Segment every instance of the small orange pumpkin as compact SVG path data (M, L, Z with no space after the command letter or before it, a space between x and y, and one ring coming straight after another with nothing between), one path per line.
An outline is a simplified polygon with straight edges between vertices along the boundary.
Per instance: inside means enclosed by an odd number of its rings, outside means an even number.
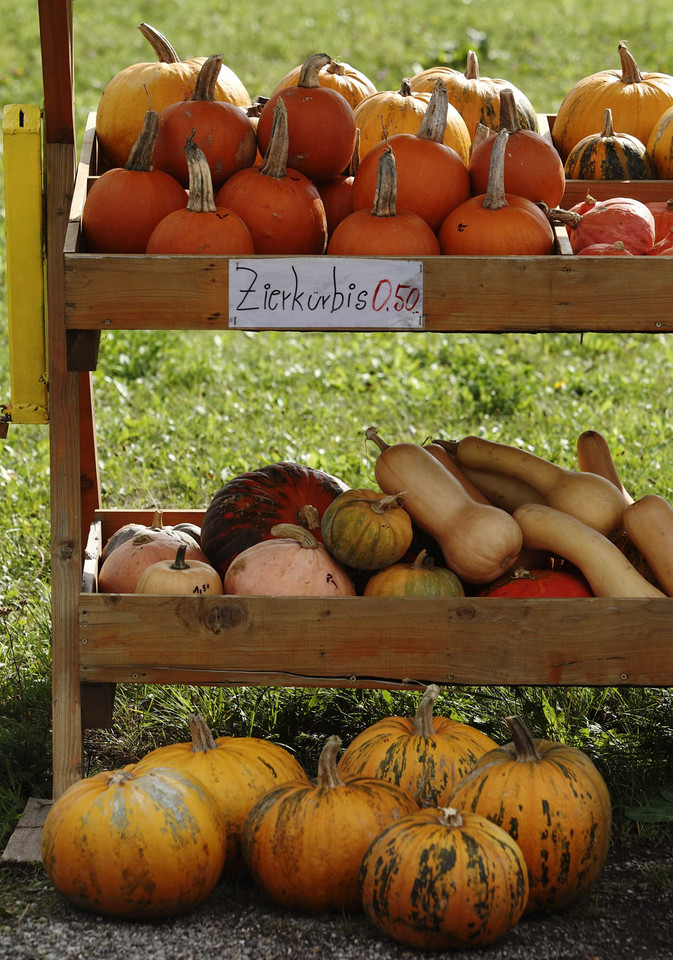
M318 73L318 81L320 85L334 90L342 95L353 109L363 100L377 92L377 88L371 80L359 70L347 63L330 59L328 63L323 64ZM299 65L287 73L278 83L272 94L274 94L287 87L298 85L303 65Z
M177 549L174 559L159 560L146 568L137 582L135 592L139 594L182 595L219 595L223 593L222 581L218 573L210 564L195 560L186 561L185 556L187 545L182 543Z
M453 571L444 566L436 566L433 558L424 547L411 562L393 563L371 576L367 582L364 591L364 596L411 597L459 597L465 595L464 588L460 580Z

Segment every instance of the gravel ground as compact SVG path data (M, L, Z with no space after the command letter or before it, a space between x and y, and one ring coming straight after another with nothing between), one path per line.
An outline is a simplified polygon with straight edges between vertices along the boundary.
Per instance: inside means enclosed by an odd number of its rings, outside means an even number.
M5 960L202 960L275 960L329 955L334 960L398 960L423 955L382 937L361 915L293 915L273 904L249 881L219 885L203 906L176 920L150 924L123 922L86 914L74 909L53 890L38 865L29 867L5 864L0 867L0 959ZM477 951L445 951L428 954L436 958L505 960L673 960L673 849L630 844L628 848L613 849L599 880L592 891L565 912L543 918L526 918L492 947Z

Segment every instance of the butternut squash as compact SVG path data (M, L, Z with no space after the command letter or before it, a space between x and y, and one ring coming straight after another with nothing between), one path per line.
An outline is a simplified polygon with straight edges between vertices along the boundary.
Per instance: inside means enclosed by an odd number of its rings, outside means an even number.
M468 494L477 502L487 504L492 503L489 499L466 475L455 458L450 453L446 446L444 441L434 440L423 445L425 450L432 454L461 484Z
M478 502L470 496L457 478L421 445L405 442L389 445L380 438L374 426L366 430L365 436L380 448L375 467L376 480L383 492L390 494L404 492L404 506L416 524L439 544L448 567L463 581L474 584L482 584L496 579L516 561L522 545L522 534L518 525L508 513L489 504Z
M455 452L461 467L500 471L525 481L542 495L546 504L575 517L606 536L621 525L624 502L624 498L611 482L596 474L566 469L528 451L499 442L469 435L458 442Z
M611 482L622 494L627 505L633 502L633 498L625 489L617 472L607 440L602 434L594 430L586 430L577 439L577 457L579 470L600 475Z
M623 521L626 532L631 540L645 558L662 588L668 596L673 596L673 506L664 497L654 494L647 494L626 507L623 516Z
M513 516L522 530L524 545L532 549L546 550L567 560L580 570L596 597L650 598L666 596L659 589L642 577L619 549L604 535L570 514L550 506L538 504L525 504L516 509Z

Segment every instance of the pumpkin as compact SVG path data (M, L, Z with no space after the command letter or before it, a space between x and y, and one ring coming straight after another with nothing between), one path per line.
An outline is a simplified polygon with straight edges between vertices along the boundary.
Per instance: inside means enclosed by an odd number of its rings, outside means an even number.
M560 204L565 188L565 174L558 154L552 145L539 132L522 127L517 111L514 94L510 88L500 90L500 112L499 129L506 129L509 133L504 162L504 188L506 192L524 197L535 203L542 202L552 209ZM495 140L494 136L489 136L472 146L468 168L472 194L485 194L487 190L491 156Z
M160 560L145 568L136 585L135 592L139 594L182 595L203 595L207 594L218 595L223 593L222 581L219 575L209 563L193 560L185 561L186 544L181 544L177 549L175 558L171 560Z
M535 255L550 255L554 247L554 234L548 218L541 208L527 198L505 192L504 179L505 157L509 132L504 128L495 137L490 161L488 185L485 193L472 197L454 209L443 222L438 235L442 253L462 256Z
M389 147L394 153L397 177L397 205L400 209L413 212L426 221L433 231L437 231L450 211L470 197L470 184L466 166L461 156L454 149L443 142L447 121L448 102L445 83L438 80L416 134L402 133L392 135L371 149L364 157L355 174L352 193L353 209L371 208L375 198L380 156Z
M335 90L319 84L319 70L331 62L327 54L315 54L304 62L296 86L284 87L273 94L263 108L258 121L257 134L260 152L264 154L270 143L274 120L274 110L277 102L282 101L287 111L289 135L287 163L289 167L300 172L310 179L316 181L329 180L341 174L351 160L356 130L353 108L343 96Z
M512 573L490 584L481 590L481 596L500 597L553 598L551 597L590 597L594 595L582 576L567 571L554 569L526 569L518 566Z
M673 197L665 201L652 201L645 204L653 214L655 225L655 243L669 236L673 225Z
M570 242L573 252L577 253L585 246L596 243L613 243L620 239L628 251L636 255L646 254L654 243L655 231L654 218L651 212L643 202L627 197L612 197L594 203L582 216L580 224L570 232Z
M280 745L261 738L224 736L214 738L203 717L195 712L189 719L191 740L159 747L144 755L133 768L136 775L158 767L171 768L199 779L211 793L224 819L226 836L226 858L223 867L229 874L244 868L241 846L243 826L249 811L259 798L270 790L287 781L301 781L309 779L303 768L290 752Z
M394 563L404 555L411 545L413 534L411 518L403 506L403 495L389 496L371 489L359 488L344 491L325 510L321 523L322 540L329 551L340 563L361 570L376 570Z
M138 772L132 767L114 771L106 771L73 784L52 804L41 833L41 854L46 874L57 890L79 909L131 920L155 920L186 912L202 902L211 893L221 875L227 850L224 819L212 795L198 778L174 769L159 768Z
M410 813L384 829L364 854L360 874L363 909L369 921L381 932L407 947L425 950L458 950L488 946L504 936L518 922L524 911L528 896L526 865L519 847L507 832L480 815L446 806Z
M178 543L184 542L193 546L200 546L200 527L188 522L184 522L171 525L163 524L163 515L161 510L154 510L152 519L149 524L133 521L125 524L118 528L105 542L101 555L101 561L105 560L108 554L112 552L117 546L141 533L151 533L160 532L170 534L176 537Z
M457 785L450 798L450 804L462 810L480 814L505 829L520 846L527 865L530 890L526 914L562 910L590 888L599 875L607 856L610 841L611 815L610 798L604 780L590 759L581 751L569 745L546 740L534 740L521 718L509 717L507 723L513 739L510 743L486 754L478 760L473 770Z
M247 594L252 595L329 597L354 596L357 592L348 574L309 530L301 526L290 524L277 524L270 529L274 539L261 541L242 551L230 564L224 577L224 590L226 594Z
M94 180L84 203L81 222L84 245L88 252L104 253L141 254L145 252L148 240L155 227L166 215L187 205L187 194L180 184L168 173L152 168L152 160L157 136L159 117L155 110L147 110L143 127L124 166L108 170Z
M625 44L620 41L618 48L621 64L621 70L606 70L591 74L577 82L564 97L553 124L552 133L553 142L564 162L573 148L585 137L593 135L603 127L605 109L610 107L615 128L636 138L646 145L658 119L665 110L673 105L673 77L663 73L642 72Z
M447 85L449 102L456 108L465 121L470 138L474 138L477 125L480 122L496 134L500 127L500 93L504 87L512 91L520 124L523 128L538 131L538 125L536 113L530 101L521 90L506 80L481 76L477 54L470 49L467 55L465 72L443 67L431 67L415 75L411 80L411 89L417 92L430 90L436 79L441 78Z
M320 523L322 515L334 498L348 488L343 481L321 470L291 462L281 462L261 467L234 477L225 483L215 494L205 512L201 526L203 552L223 578L232 559L243 550L259 541L271 538L271 529L275 524L284 522L302 525L311 531L317 538L321 538Z
M242 846L246 864L257 885L278 904L289 909L332 912L362 910L358 876L363 855L374 838L395 819L414 810L413 800L391 783L364 777L341 777L337 771L336 758L341 742L338 736L331 736L326 742L319 757L317 777L311 781L292 781L270 790L253 806L244 824Z
M325 212L327 223L328 239L332 234L337 225L347 216L353 212L352 193L355 175L359 165L360 131L358 127L350 164L346 171L333 179L319 182L316 184Z
M652 162L644 144L635 137L625 133L615 133L611 109L605 108L602 130L581 139L570 151L564 165L565 174L570 179L601 180L628 180L651 179L655 176Z
M323 64L318 71L318 81L320 85L334 90L342 95L353 109L363 100L377 92L376 85L363 73L348 63L329 59L329 62ZM287 87L297 85L302 71L302 64L292 69L279 81L274 90L274 94Z
M618 240L611 243L593 243L581 248L578 252L578 255L591 256L633 256L632 252L627 250L622 240Z
M416 94L412 91L409 79L404 78L398 91L391 90L381 91L361 102L354 110L356 125L360 132L360 159L362 160L370 150L386 138L398 133L409 133L413 134L417 132L430 99L431 93L420 93Z
M657 178L662 179L673 179L673 103L660 116L657 120L646 143L648 153L651 157Z
M189 199L184 210L174 211L157 224L148 241L146 252L150 254L195 254L208 255L247 256L254 253L253 239L247 226L236 212L215 202L209 164L203 152L190 134L184 147L184 151L189 171Z
M287 113L283 99L279 99L274 108L274 123L268 147L261 165L245 168L232 175L217 193L216 202L236 212L250 229L256 254L323 254L327 241L327 223L325 211L319 192L311 180L297 169L288 167L289 138Z
M166 38L149 24L140 23L139 30L152 46L157 58L156 62L142 62L128 66L114 76L104 89L97 108L96 131L99 147L108 166L123 167L141 130L149 99L152 108L160 114L164 108L173 103L188 100L192 95L198 74L206 58L199 57L181 61L175 50ZM236 74L226 65L222 64L215 89L215 98L245 107L250 104L249 94Z
M414 717L389 716L373 724L357 735L343 753L338 765L339 773L344 777L365 776L388 781L406 792L418 807L444 805L455 785L468 773L483 754L497 747L496 743L488 736L470 725L444 717L433 716L433 707L439 693L439 686L430 683L420 700Z
M460 597L466 595L462 583L453 571L443 566L436 566L434 557L428 554L427 549L421 549L413 561L391 564L369 578L364 589L364 596L449 597Z
M206 59L199 72L193 94L190 100L169 105L161 112L154 156L154 166L170 174L185 187L189 187L189 169L185 154L185 143L190 136L200 145L208 162L213 187L216 191L236 170L253 165L257 152L255 127L244 111L234 104L215 99L215 90L222 63L222 55L215 55Z
M429 256L439 254L439 245L434 231L422 217L412 211L397 208L397 177L394 155L391 147L387 146L378 159L376 189L372 209L356 209L338 224L328 243L327 254L334 256Z
M657 242L647 251L647 255L673 255L673 225L667 234Z

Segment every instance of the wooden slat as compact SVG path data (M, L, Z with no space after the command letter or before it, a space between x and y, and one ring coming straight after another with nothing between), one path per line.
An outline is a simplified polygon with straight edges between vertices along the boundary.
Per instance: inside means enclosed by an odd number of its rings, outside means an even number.
M41 861L40 843L43 824L52 804L52 800L29 798L23 813L2 854L1 861L9 863L36 863Z
M48 143L74 144L74 108L72 0L39 0L39 15L44 96L45 134Z
M101 526L101 537L103 545L108 538L120 527L130 523L148 524L152 522L154 514L154 509L100 509L95 512L95 519ZM168 509L162 511L162 520L165 525L181 523L192 523L198 526L203 520L205 510L189 509Z
M456 684L673 685L673 600L527 600L500 598L466 598L453 600L346 598L334 600L269 597L173 597L118 595L80 597L80 677L89 681L271 684L345 686L438 682Z

